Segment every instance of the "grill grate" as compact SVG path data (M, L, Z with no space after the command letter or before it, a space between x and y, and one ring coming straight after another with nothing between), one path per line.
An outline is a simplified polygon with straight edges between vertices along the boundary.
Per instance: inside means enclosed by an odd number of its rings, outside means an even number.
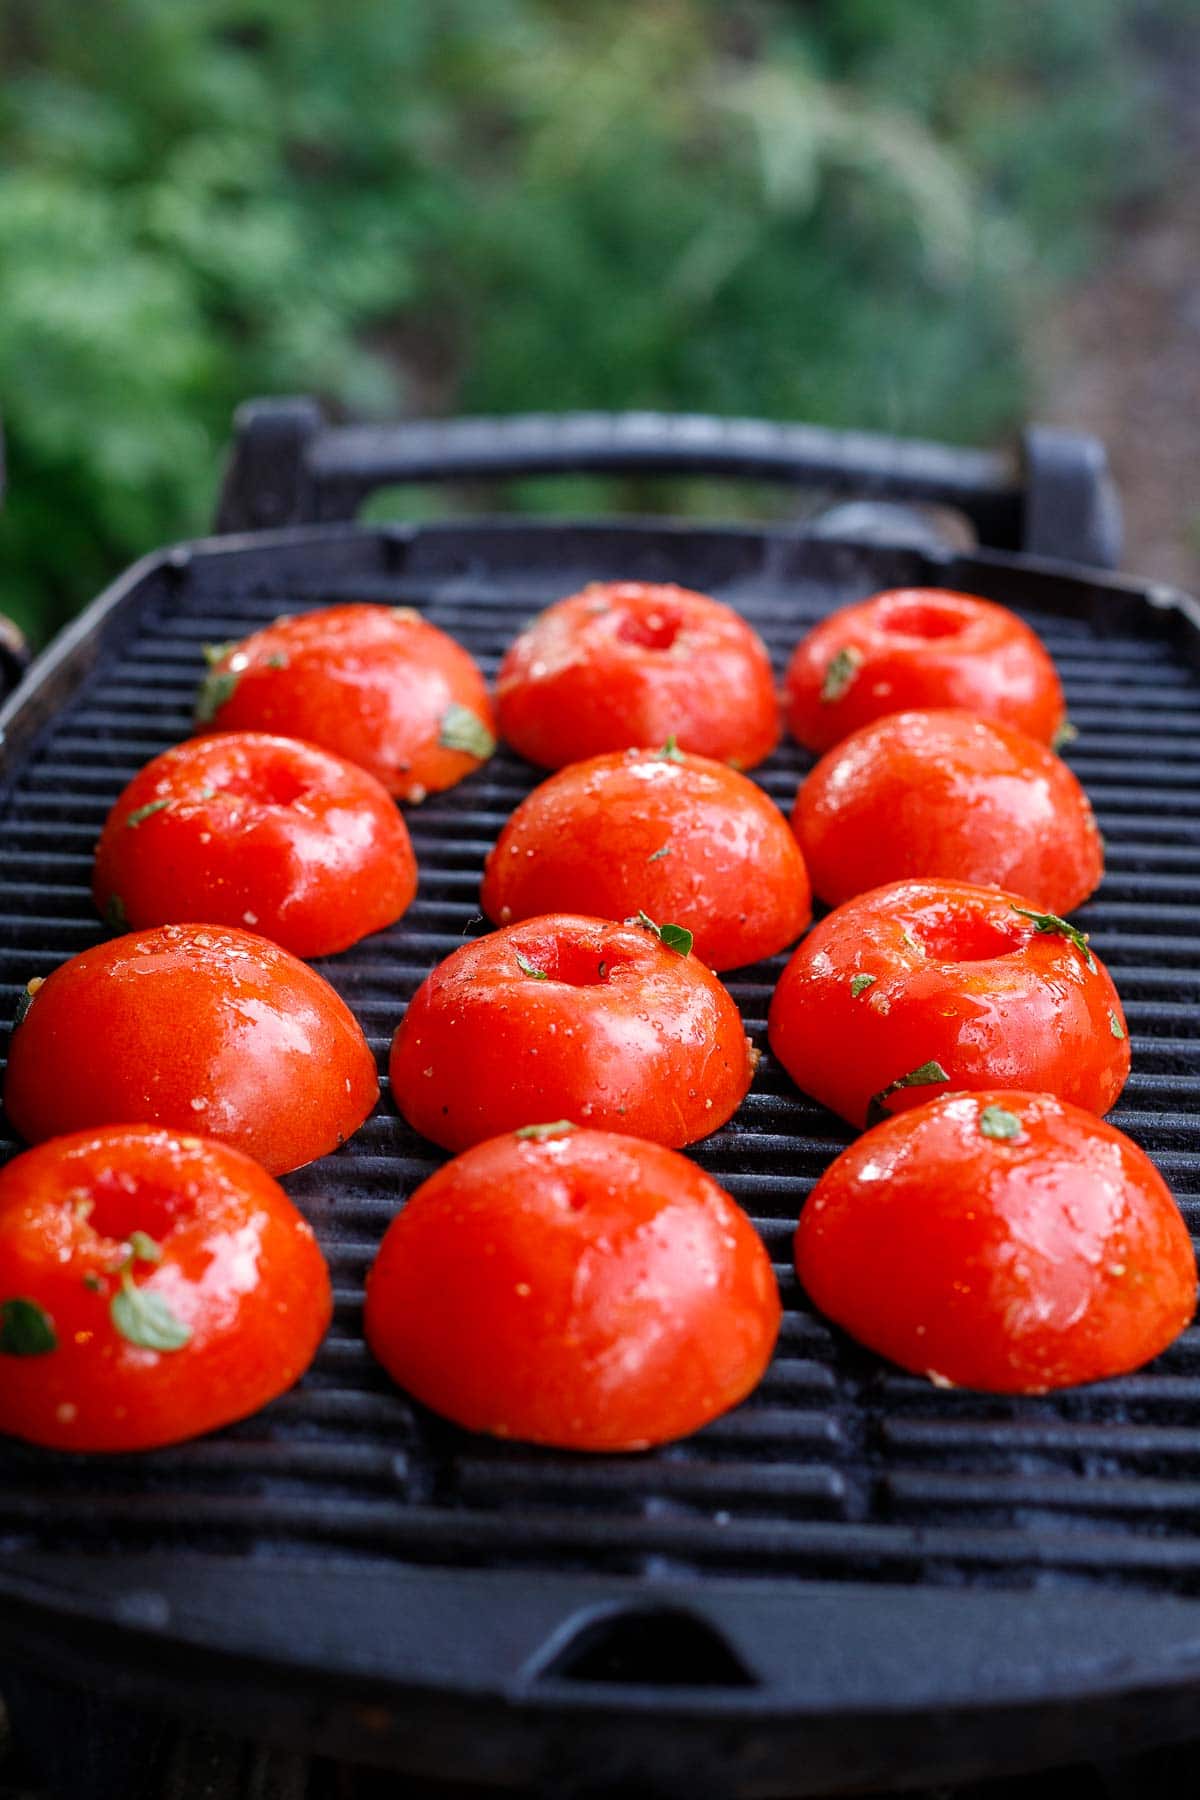
M1200 1330L1191 1330L1149 1370L1120 1382L1036 1400L944 1392L886 1368L817 1318L798 1292L789 1261L794 1219L816 1176L852 1134L795 1090L769 1057L737 1119L692 1152L750 1212L773 1254L787 1309L778 1353L757 1395L690 1441L642 1457L575 1457L469 1437L410 1404L373 1365L360 1338L362 1278L396 1205L442 1158L403 1125L386 1099L350 1146L284 1183L314 1223L332 1266L337 1299L334 1328L307 1380L260 1416L206 1440L134 1459L77 1459L0 1445L0 1553L121 1548L282 1558L367 1556L424 1564L618 1573L643 1578L702 1573L1016 1588L1044 1582L1200 1594ZM269 549L203 547L149 571L108 626L94 669L50 719L0 791L0 1013L9 1017L23 983L104 936L88 899L91 845L118 790L147 759L187 733L202 642L236 637L282 612L349 598L416 606L470 648L490 675L519 622L587 579L616 575L679 579L733 603L761 629L779 670L802 628L834 606L893 583L925 579L1042 603L1025 610L1058 661L1079 735L1068 756L1090 793L1109 849L1103 893L1078 916L1114 973L1130 1021L1135 1073L1112 1118L1157 1159L1194 1229L1200 1222L1200 1052L1194 1034L1195 969L1200 958L1200 676L1179 656L1176 616L1109 606L1105 588L1059 575L1023 576L1000 559L940 566L913 554L739 532L479 526L405 533L315 532ZM358 1015L382 1064L406 999L431 966L475 929L481 858L535 775L505 752L468 782L408 813L422 874L418 899L399 925L321 967ZM728 980L754 1041L764 1050L766 1007L782 958ZM808 759L785 745L756 776L786 808Z

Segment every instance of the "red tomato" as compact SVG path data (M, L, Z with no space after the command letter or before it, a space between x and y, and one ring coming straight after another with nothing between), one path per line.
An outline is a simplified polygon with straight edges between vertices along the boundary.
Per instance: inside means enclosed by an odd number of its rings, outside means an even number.
M963 1386L997 1392L1032 1393L1113 1376L1140 1366L1165 1348L1191 1321L1196 1301L1196 1265L1188 1232L1168 1189L1148 1157L1120 1132L1053 1096L1000 1089L943 1098L883 1123L843 1152L820 1179L805 1205L796 1238L796 1271L815 1304L862 1343L942 1386Z
M552 769L584 758L629 747L658 747L674 736L682 748L747 769L764 759L778 742L780 727L773 677L766 649L753 629L731 609L706 596L672 585L620 582L595 584L547 609L517 638L503 659L497 679L497 709L502 734L521 756Z
M755 1061L736 1006L724 987L697 958L671 950L648 929L566 914L538 917L464 944L434 969L415 994L393 1040L390 1063L391 1094L403 1115L422 1135L455 1152L501 1132L550 1116L621 1131L677 1147L708 1134L730 1119L750 1086Z
M75 1451L128 1451L178 1442L249 1415L289 1388L307 1368L328 1326L333 1306L328 1272L311 1230L276 1183L246 1156L214 1142L144 1126L121 1126L63 1137L20 1155L0 1173L0 1431L51 1447Z
M1005 607L965 594L939 589L899 589L841 609L820 622L796 647L785 677L789 729L809 750L824 751L861 727L889 713L916 709L958 708L1002 722L1043 743L1052 744L1065 719L1064 697L1054 664L1037 635Z
M860 896L830 913L798 947L779 980L769 1013L771 1050L801 1088L856 1125L926 1102L939 1091L1005 1086L1049 1092L1098 1114L1111 1107L1130 1073L1130 1049L1120 1000L1108 972L1075 928L1008 893L943 881L895 883ZM909 1085L913 1072L929 1076Z
M896 879L938 877L1000 887L1029 897L1030 905L1061 915L1071 911L1095 890L1103 874L1102 844L1087 797L1070 769L1045 747L1006 726L957 710L893 714L861 729L821 759L801 788L791 817L816 893L832 905Z
M153 760L128 784L109 816L97 849L93 893L100 912L134 928L199 918L215 923L249 927L303 958L332 954L399 919L416 894L417 872L407 828L384 787L362 768L304 743L257 733L230 733L188 741Z
M45 980L12 1037L4 1095L5 1110L16 1131L29 1142L109 1124L141 1122L203 1133L251 1155L273 1174L285 1173L329 1152L356 1131L371 1110L379 1089L374 1059L357 1021L327 981L279 947L247 932L196 924L173 924L120 937L71 958Z
M197 725L223 730L260 730L302 739L342 756L373 774L394 796L415 802L461 781L494 752L493 717L484 678L468 652L410 608L351 603L282 619L221 652L201 687L196 710Z
M681 922L693 931L696 956L716 970L747 965L792 943L811 917L811 896L803 860L787 822L772 801L747 778L717 762L680 753L629 750L571 765L542 784L515 810L486 861L481 903L489 919L502 924L547 912L572 911L622 920L643 910L653 917Z
M371 1349L395 1380L427 1405L470 1429L578 1450L631 1451L689 1434L737 1403L755 1387L769 1361L781 1318L778 1290L767 1253L745 1214L710 1177L673 1151L620 1135L552 1126L489 1140L447 1164L417 1190L388 1230L367 1284L366 1330Z

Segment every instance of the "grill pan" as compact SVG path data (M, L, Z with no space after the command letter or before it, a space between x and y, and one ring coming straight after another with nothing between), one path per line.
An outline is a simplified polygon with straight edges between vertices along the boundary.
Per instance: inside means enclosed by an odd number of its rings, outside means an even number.
M307 1380L260 1416L198 1442L134 1458L76 1458L0 1443L0 1689L34 1721L32 1678L212 1717L253 1734L411 1773L551 1791L770 1796L916 1784L1107 1755L1200 1732L1200 1329L1136 1376L1040 1399L938 1391L860 1350L811 1311L790 1272L790 1237L804 1195L851 1133L801 1095L768 1057L736 1119L691 1152L750 1211L774 1256L786 1307L779 1352L757 1395L689 1441L637 1457L576 1457L468 1436L408 1402L375 1368L361 1340L361 1281L394 1208L442 1159L382 1103L350 1145L284 1183L315 1225L335 1275L336 1322ZM994 458L774 427L653 419L479 422L377 434L323 431L301 403L260 408L243 422L221 508L227 535L151 555L122 578L42 658L0 716L0 1012L10 1016L24 982L105 936L88 900L91 850L108 807L139 765L187 734L202 642L239 637L282 612L348 599L414 605L471 648L489 674L520 623L591 578L674 580L731 602L764 633L778 670L802 630L835 606L896 584L955 586L1009 603L1041 632L1060 669L1079 736L1067 754L1091 795L1109 850L1103 890L1078 916L1118 981L1130 1023L1135 1072L1112 1118L1157 1160L1193 1228L1200 1222L1200 1050L1193 1031L1200 935L1200 611L1186 598L1051 558L1111 558L1116 519L1097 450L1042 433L1019 471ZM382 481L566 466L711 469L956 504L1006 548L969 554L830 536L818 529L483 521L374 529L336 522ZM381 1061L406 1000L432 964L477 930L481 858L537 773L504 751L464 784L407 813L422 871L418 899L400 924L320 966L361 1019ZM758 1047L780 957L728 978ZM788 744L755 774L785 807L809 759Z

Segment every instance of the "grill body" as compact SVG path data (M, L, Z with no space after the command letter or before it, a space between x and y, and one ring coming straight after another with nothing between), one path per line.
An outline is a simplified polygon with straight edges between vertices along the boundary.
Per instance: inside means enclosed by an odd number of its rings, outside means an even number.
M47 1674L241 1721L245 1728L355 1759L446 1777L583 1790L641 1783L669 1793L806 1794L873 1782L904 1785L1123 1749L1200 1730L1200 1331L1190 1331L1149 1370L1121 1381L1034 1400L937 1391L857 1349L809 1309L790 1272L790 1236L806 1192L850 1134L767 1061L736 1119L692 1152L754 1217L777 1264L787 1310L778 1354L760 1390L745 1406L685 1443L639 1457L576 1457L469 1437L415 1407L375 1368L361 1340L361 1281L395 1207L441 1160L383 1102L351 1144L284 1183L315 1225L335 1274L336 1323L308 1379L262 1415L200 1442L134 1459L76 1459L0 1444L0 1656ZM0 719L0 1010L10 1014L24 982L105 935L88 901L91 849L107 809L137 766L188 733L202 642L237 637L283 612L351 598L416 606L473 650L489 674L521 622L590 578L672 579L734 604L765 635L778 669L806 626L835 606L892 585L950 585L1010 603L1040 630L1061 669L1079 738L1069 751L1109 843L1102 893L1077 915L1117 979L1130 1021L1135 1075L1112 1118L1156 1158L1194 1228L1200 1220L1200 1053L1193 1032L1200 936L1200 619L1183 598L1012 556L941 556L785 531L479 523L382 531L332 525L190 544L140 563L61 640ZM321 967L361 1019L381 1062L407 999L429 968L474 930L482 856L537 775L504 751L474 778L408 814L422 873L418 899L399 925ZM755 1042L765 1050L765 1010L782 958L728 978ZM755 774L787 807L807 759L792 745Z

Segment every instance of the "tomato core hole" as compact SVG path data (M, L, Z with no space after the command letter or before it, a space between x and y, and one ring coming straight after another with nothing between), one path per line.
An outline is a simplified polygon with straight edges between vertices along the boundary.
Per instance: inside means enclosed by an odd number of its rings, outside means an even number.
M568 940L563 940L527 947L522 952L533 966L544 972L549 980L580 988L604 985L613 966L612 957L593 947Z
M1020 936L983 918L949 918L916 922L910 929L910 934L930 960L946 963L959 963L990 960L1016 953L1022 949L1023 942Z
M288 806L309 791L311 783L299 777L289 765L280 764L260 764L231 773L219 782L220 792L264 806Z
M95 1180L86 1192L92 1204L86 1222L98 1236L118 1244L128 1242L133 1232L140 1231L160 1242L177 1228L182 1214L190 1209L186 1196L177 1189L141 1179L134 1175L108 1171Z
M959 635L966 627L967 622L956 611L933 602L913 600L899 603L887 609L881 621L884 630L900 635L928 640L947 638Z
M657 608L644 613L627 612L623 614L617 627L616 636L620 641L655 651L667 651L675 643L683 623L680 615L666 608Z

